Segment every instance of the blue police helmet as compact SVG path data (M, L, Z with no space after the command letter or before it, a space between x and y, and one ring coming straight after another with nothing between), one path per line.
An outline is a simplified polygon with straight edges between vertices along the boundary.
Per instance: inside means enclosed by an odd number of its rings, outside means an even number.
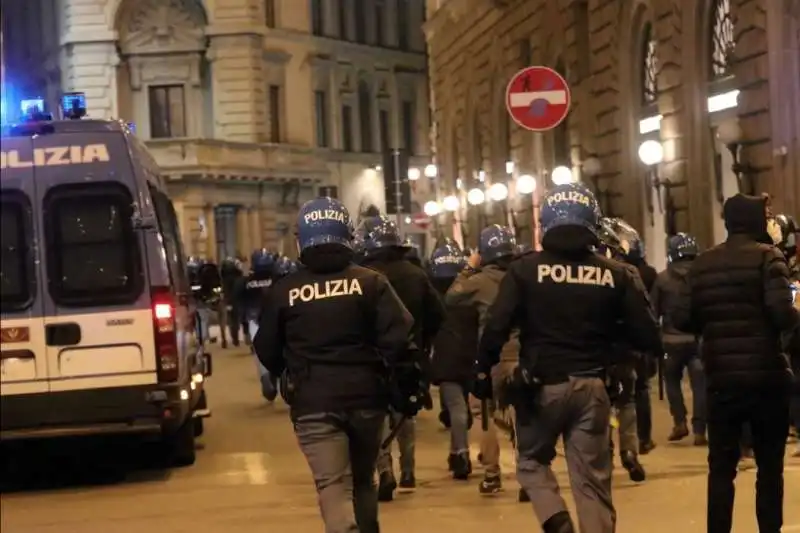
M282 256L278 258L275 264L275 271L278 276L283 276L288 275L291 271L291 261L287 256Z
M493 224L482 230L479 239L478 251L481 257L482 262L489 262L502 257L515 255L516 249L516 240L511 230L504 226Z
M298 271L300 267L300 265L297 261L291 260L289 266L289 274L294 273Z
M202 265L203 261L199 258L196 256L190 256L187 260L187 268L194 269L198 268Z
M618 218L611 218L610 222L616 233L620 237L621 244L625 257L629 259L638 260L644 259L645 255L645 251L643 243L638 231L631 225L622 219Z
M690 234L681 232L669 237L667 244L669 262L677 261L683 259L693 258L697 256L699 252L698 244L695 238Z
M396 223L386 216L375 216L364 219L357 232L359 236L363 241L365 250L368 253L375 250L394 247L405 247L404 242L401 237Z
M624 254L621 238L617 233L612 219L603 217L599 221L596 233L599 241L597 252L609 258L622 259Z
M297 238L299 247L301 251L314 247L326 244L335 244L348 248L352 248L353 230L349 212L345 206L338 200L327 197L322 197L307 202L300 208L297 220Z
M262 248L253 252L251 255L251 269L255 272L264 273L269 271L273 268L275 263L273 254L266 249Z
M454 278L466 266L467 260L462 251L455 243L449 242L445 242L434 250L431 255L429 264L431 276L435 278Z
M540 221L543 234L559 226L577 226L585 228L596 235L601 214L598 202L593 192L582 183L577 182L553 187L543 198L540 217Z

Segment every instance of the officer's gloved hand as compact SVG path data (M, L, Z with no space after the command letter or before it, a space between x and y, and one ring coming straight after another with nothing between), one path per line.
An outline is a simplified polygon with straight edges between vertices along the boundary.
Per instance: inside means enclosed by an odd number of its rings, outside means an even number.
M390 388L390 403L393 410L405 416L410 417L416 416L423 406L423 397L421 387L422 377L420 369L417 365L403 365L395 368L392 377Z
M492 381L490 372L480 371L476 373L472 386L472 395L481 400L488 400L492 399L493 393Z

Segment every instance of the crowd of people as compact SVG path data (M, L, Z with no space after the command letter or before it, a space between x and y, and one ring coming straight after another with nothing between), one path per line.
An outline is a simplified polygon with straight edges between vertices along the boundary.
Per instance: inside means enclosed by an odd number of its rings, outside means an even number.
M761 533L779 533L782 523L784 458L790 429L800 436L800 392L792 374L800 361L800 320L794 295L800 284L796 222L791 216L771 214L768 198L736 195L724 204L728 240L702 253L695 237L683 232L668 238L668 268L659 273L647 263L640 234L624 220L603 217L592 191L577 183L551 189L543 199L541 251L519 246L511 229L495 224L482 230L476 250L463 250L454 240L442 239L426 262L401 236L395 223L385 216L370 217L354 230L347 209L335 199L321 198L305 203L298 216L298 264L261 249L253 254L249 275L236 264L223 263L221 278L233 322L246 323L258 362L264 396L272 402L279 389L290 410L298 441L313 473L327 533L378 533L378 501L392 501L395 491L415 489L414 418L420 409L433 407L429 387L438 386L442 422L451 431L447 467L455 480L468 480L473 470L468 434L474 418L469 395L481 402L480 494L491 495L502 490L499 438L507 431L515 445L520 501L530 501L545 533L576 532L550 467L562 439L582 533L612 533L617 517L611 495L611 471L615 453L633 481L644 482L647 476L639 457L654 450L650 387L656 375L665 388L673 422L668 441L692 438L694 446L709 446L708 533L730 533L733 508L733 483L741 456L753 455L758 467L758 520ZM686 371L692 390L691 418L681 388ZM390 451L393 439L399 446L399 480ZM619 431L615 452L611 428Z

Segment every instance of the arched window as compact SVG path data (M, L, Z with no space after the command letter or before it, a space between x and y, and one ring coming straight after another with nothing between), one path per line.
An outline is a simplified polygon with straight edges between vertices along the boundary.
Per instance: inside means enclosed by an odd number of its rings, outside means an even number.
M735 44L734 33L734 24L731 15L731 0L715 0L711 16L711 41L710 52L711 56L710 69L710 74L712 79L724 77L730 74L730 61Z
M642 45L641 83L642 101L645 105L655 102L657 98L657 71L658 67L656 51L657 45L653 30L652 24L648 23L645 27Z

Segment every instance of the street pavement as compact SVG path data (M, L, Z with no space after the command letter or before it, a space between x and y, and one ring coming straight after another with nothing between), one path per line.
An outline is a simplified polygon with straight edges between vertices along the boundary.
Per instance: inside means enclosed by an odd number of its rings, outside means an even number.
M3 449L2 495L0 499L0 530L4 533L258 533L305 533L322 532L312 480L294 439L286 405L267 406L260 398L255 363L244 349L228 349L215 352L215 374L207 384L213 415L207 422L197 463L190 468L162 470L146 459L139 459L141 444L109 441L50 442L43 446L25 446L20 456ZM443 531L485 533L495 527L508 532L539 531L530 504L517 503L517 487L513 473L513 455L508 444L504 450L505 492L491 498L477 495L478 472L467 482L452 482L446 469L447 435L437 422L435 413L424 413L418 422L417 466L418 489L380 507L383 533L439 533ZM639 486L629 481L624 470L617 468L614 476L616 504L619 518L618 533L704 533L706 450L684 443L669 445L665 438L670 426L665 404L655 399L656 450L642 459L648 471L648 480ZM754 496L755 468L739 473L734 533L755 533ZM786 477L785 533L800 532L800 460L788 458ZM555 465L565 498L572 504L563 461L560 457ZM478 443L479 424L475 424L473 442ZM12 465L16 475L7 474Z

